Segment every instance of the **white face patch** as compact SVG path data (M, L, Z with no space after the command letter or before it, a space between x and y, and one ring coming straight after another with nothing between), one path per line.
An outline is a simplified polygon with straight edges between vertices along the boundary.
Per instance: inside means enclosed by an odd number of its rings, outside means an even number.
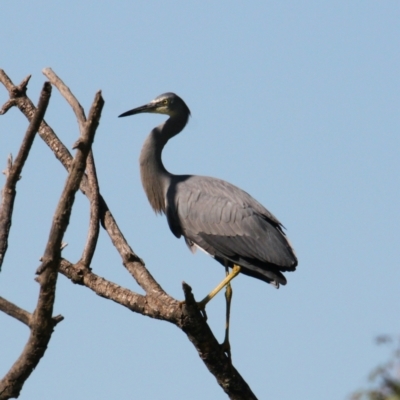
M171 111L168 106L169 105L164 104L158 100L154 100L149 103L150 105L154 105L156 106L151 112L159 114L171 115Z

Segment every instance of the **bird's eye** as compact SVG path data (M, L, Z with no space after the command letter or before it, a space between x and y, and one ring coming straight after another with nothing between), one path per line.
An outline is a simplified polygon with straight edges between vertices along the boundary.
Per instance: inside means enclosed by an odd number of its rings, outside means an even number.
M168 99L164 99L162 102L163 105L167 105L168 103Z

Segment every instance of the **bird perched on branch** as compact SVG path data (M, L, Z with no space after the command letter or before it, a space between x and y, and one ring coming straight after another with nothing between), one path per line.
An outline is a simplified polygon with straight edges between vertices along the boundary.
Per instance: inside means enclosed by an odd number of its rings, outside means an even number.
M140 168L142 184L149 201L155 212L165 214L172 233L178 238L183 236L190 250L194 252L196 248L201 248L226 268L226 278L198 304L205 316L205 305L226 285L227 315L227 326L223 347L229 354L229 317L232 292L229 282L240 273L256 278L271 284L277 288L287 282L282 272L295 270L298 261L293 249L282 229L282 225L276 217L246 192L227 182L216 178L192 175L174 175L167 171L162 162L162 150L168 141L183 130L187 123L190 115L190 110L183 100L174 93L164 93L147 104L123 113L118 117L123 117L141 113L156 113L170 116L166 121L152 130L145 141L140 156Z

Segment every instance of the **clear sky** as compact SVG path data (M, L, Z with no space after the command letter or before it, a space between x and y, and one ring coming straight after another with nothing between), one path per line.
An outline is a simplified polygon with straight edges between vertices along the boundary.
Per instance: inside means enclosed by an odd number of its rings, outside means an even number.
M145 135L165 117L149 115L118 119L120 113L145 103L164 92L174 91L186 101L193 115L185 131L170 142L164 152L164 164L172 173L190 173L220 177L248 191L282 221L300 259L296 273L287 273L288 285L277 290L263 282L240 275L234 282L231 340L234 364L260 399L342 399L366 384L368 372L388 355L374 344L375 335L400 332L399 203L400 129L400 3L396 1L217 1L120 1L116 2L92 1L2 1L0 9L0 65L16 84L32 73L28 94L36 104L44 78L40 70L49 66L68 84L87 111L98 88L102 90L106 103L94 146L101 191L130 244L167 292L182 300L181 281L189 282L199 300L225 275L222 267L204 254L193 255L170 233L165 217L156 217L147 202L139 178L138 157ZM59 277L55 313L66 317L56 328L45 356L24 386L20 399L223 399L227 398L184 335L172 325L135 314ZM18 187L10 244L0 277L0 295L31 311L39 291L33 275L45 247L52 217L67 174L40 138L36 139ZM92 266L95 273L134 290L138 290L103 230ZM29 331L24 325L0 313L0 376L4 374L23 349ZM0 166L3 171L8 153L15 155L28 123L23 115L15 108L0 118ZM79 133L73 112L55 89L45 118L69 148ZM73 262L79 259L85 240L88 221L88 201L79 194L65 239L69 244L63 255ZM220 295L208 305L209 324L222 342L224 330L224 295ZM7 92L0 86L0 103L7 101Z

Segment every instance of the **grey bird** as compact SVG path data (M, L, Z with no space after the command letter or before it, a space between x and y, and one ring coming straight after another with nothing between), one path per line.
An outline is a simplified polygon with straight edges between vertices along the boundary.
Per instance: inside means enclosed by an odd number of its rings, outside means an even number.
M227 287L226 297L227 301L227 327L223 346L230 356L229 337L229 316L232 293L230 281L240 273L256 278L271 284L277 288L287 282L282 272L296 270L297 259L294 251L283 230L283 226L276 217L246 192L227 182L216 178L192 175L174 175L167 171L162 162L162 150L168 141L183 130L187 123L190 115L190 110L183 100L174 93L166 93L157 97L149 103L119 115L121 117L142 113L154 113L165 114L170 117L163 123L152 130L145 141L140 154L140 170L142 183L149 202L156 213L164 213L173 234L178 238L183 236L188 247L193 252L200 247L226 268L226 278L197 305L205 313L205 306L223 287Z

